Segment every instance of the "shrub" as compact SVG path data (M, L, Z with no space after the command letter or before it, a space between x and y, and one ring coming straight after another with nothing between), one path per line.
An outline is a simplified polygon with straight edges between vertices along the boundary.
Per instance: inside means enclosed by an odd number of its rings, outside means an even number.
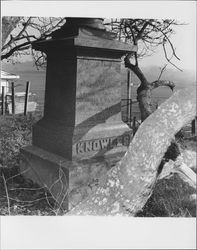
M9 167L18 166L20 153L20 148L30 144L32 136L31 135L32 130L32 126L39 117L41 115L37 114L35 115L29 114L26 116L21 115L9 116L1 116L0 119L0 166L3 167Z

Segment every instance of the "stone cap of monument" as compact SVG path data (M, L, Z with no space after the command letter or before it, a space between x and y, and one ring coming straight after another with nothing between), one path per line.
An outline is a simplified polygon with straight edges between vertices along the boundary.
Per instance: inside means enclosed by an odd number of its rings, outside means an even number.
M81 27L85 26L83 27L88 27L101 30L106 30L106 28L104 24L103 23L104 19L102 18L66 18L66 25L76 25Z
M39 50L46 51L50 47L54 47L54 44L65 47L75 47L86 48L111 50L118 51L123 53L127 53L137 51L137 45L129 44L116 40L116 34L112 32L106 30L105 26L104 26L102 18L66 18L66 23L59 29L51 33L51 39L37 41L33 43L33 48Z

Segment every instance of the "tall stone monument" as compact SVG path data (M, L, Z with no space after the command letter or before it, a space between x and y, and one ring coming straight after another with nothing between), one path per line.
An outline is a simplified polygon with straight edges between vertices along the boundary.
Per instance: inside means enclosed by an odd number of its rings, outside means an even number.
M121 78L120 73L121 57L137 49L136 47L116 40L114 34L106 30L102 19L97 18L67 18L65 24L61 29L54 31L51 35L51 39L38 41L33 44L33 48L46 53L47 57L46 84L45 97L44 116L33 128L33 133L32 146L27 147L22 150L23 159L21 165L22 170L29 168L27 172L27 176L43 185L43 183L47 186L55 198L62 204L64 208L68 208L68 200L66 196L69 183L69 170L74 162L94 160L102 161L107 158L125 151L131 139L131 131L121 118Z

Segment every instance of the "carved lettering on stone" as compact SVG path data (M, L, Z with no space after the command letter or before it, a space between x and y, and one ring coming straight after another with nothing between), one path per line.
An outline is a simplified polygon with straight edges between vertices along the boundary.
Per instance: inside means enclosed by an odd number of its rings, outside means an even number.
M128 147L131 140L131 134L127 134L120 136L116 137L112 137L102 138L91 140L81 141L76 144L76 153L79 154L83 154L88 153L93 151L97 151L105 149L111 149L117 147L126 146Z

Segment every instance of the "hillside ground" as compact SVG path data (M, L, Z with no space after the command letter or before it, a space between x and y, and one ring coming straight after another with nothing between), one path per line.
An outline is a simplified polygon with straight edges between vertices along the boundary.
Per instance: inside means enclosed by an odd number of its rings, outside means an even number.
M24 178L19 169L20 155L20 148L25 146L31 144L31 133L32 125L41 117L41 113L35 113L34 115L30 114L25 117L21 115L13 116L0 116L0 215L59 215L64 214L44 187L40 187L31 181ZM192 217L196 216L196 209L195 202L191 202L191 198L193 194L193 190L176 175L172 175L167 178L159 179L150 198L141 212L136 216L143 217ZM101 166L97 166L98 171L95 172L95 176L91 175L85 176L86 182L74 180L70 192L71 208L87 197L97 186L98 184L99 175L105 174L108 169L106 169ZM196 136L193 140L183 139L179 142L181 149L192 153L196 153ZM110 167L114 166L117 160L115 160ZM74 172L72 176L76 176Z

